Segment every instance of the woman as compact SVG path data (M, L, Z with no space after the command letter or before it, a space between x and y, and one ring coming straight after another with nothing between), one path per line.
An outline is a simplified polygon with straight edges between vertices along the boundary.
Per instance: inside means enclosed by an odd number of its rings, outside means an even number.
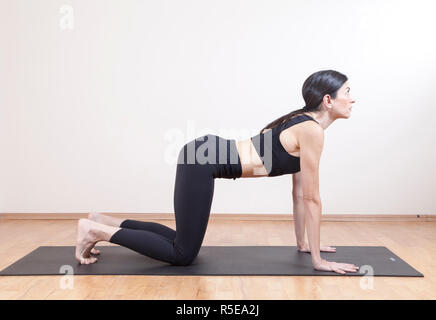
M359 268L353 264L330 262L321 258L320 251L334 252L336 248L320 247L320 229L321 205L318 170L324 139L324 130L336 119L349 118L354 101L350 96L347 76L333 70L323 70L313 74L304 82L302 91L306 106L283 116L267 125L258 135L242 141L228 140L211 134L200 137L186 144L179 153L175 183L174 202L176 231L158 223L121 219L100 214L90 214L87 219L79 219L76 252L76 258L82 265L96 262L97 258L90 255L100 253L94 247L98 241L107 241L124 246L149 257L175 265L190 265L200 250L208 222L214 189L214 178L270 177L293 173L293 190L295 227L298 249L303 252L311 252L313 266L316 270L331 271L343 274L347 271L356 272ZM307 226L309 245L304 242L305 219Z

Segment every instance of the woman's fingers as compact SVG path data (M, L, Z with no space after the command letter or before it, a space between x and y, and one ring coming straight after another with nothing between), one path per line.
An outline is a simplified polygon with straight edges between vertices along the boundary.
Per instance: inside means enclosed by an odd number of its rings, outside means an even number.
M336 248L329 246L321 246L320 249L320 251L325 252L336 252Z
M355 265L353 264L342 263L338 263L339 266L347 268L360 268Z
M338 267L334 267L333 270L334 271L337 273L343 274L347 273L346 272L342 270L342 269Z
M359 267L353 264L348 264L346 265L348 268L355 269L359 269Z
M353 272L357 272L358 270L360 268L352 264L336 263L335 262L335 267L340 270L344 271ZM341 273L346 273L344 272L343 272Z
M331 271L337 272L335 273L345 274L345 272L340 268L338 263L332 261L331 263L330 261L330 265Z
M342 268L340 269L348 272L357 272L357 269L351 268Z
M320 246L320 251L323 252L336 252L336 248L335 247L327 246ZM303 248L299 249L297 249L301 252L310 252L310 248L309 245L306 244Z

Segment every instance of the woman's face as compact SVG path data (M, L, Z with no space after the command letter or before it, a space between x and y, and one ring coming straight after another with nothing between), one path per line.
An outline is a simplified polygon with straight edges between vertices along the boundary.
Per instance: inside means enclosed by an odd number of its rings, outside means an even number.
M350 86L347 80L339 90L338 90L336 98L331 100L332 102L332 110L337 118L349 118L351 114L352 106L355 101L351 95L350 92Z

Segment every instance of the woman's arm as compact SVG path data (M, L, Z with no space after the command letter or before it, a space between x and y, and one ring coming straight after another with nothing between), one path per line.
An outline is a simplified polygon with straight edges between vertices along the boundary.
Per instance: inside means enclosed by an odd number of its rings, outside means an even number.
M304 208L307 225L307 229L309 244L313 265L315 269L325 271L332 271L343 274L347 271L356 272L359 268L353 264L330 262L322 259L320 255L320 228L322 205L319 190L319 164L324 142L324 130L319 126L309 120L307 127L303 129L299 136L301 180L303 195Z
M293 173L292 183L293 183L292 187L293 209L294 224L297 246L300 251L306 247L305 236L305 215L304 208L303 193L301 181L301 172Z
M305 216L303 196L302 188L301 183L301 172L293 173L293 184L292 188L293 206L294 225L297 245L297 249L301 252L306 252L310 253L310 249L308 244L305 240ZM320 245L320 252L336 252L336 248L329 246L324 246Z
M305 129L301 131L299 136L301 180L303 199L303 206L306 218L309 244L313 264L315 268L320 264L322 260L320 254L320 223L322 206L319 191L319 164L324 142L324 130L318 125L309 121Z

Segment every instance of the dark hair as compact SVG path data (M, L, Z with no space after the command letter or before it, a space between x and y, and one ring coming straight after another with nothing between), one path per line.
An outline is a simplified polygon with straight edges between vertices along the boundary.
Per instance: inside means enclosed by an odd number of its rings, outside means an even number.
M306 105L302 108L291 112L277 119L270 123L259 132L263 134L263 131L274 127L289 120L296 115L301 113L318 111L324 97L327 93L334 99L336 98L337 92L348 79L344 74L333 70L323 70L314 73L307 78L304 83L302 88L302 92Z

